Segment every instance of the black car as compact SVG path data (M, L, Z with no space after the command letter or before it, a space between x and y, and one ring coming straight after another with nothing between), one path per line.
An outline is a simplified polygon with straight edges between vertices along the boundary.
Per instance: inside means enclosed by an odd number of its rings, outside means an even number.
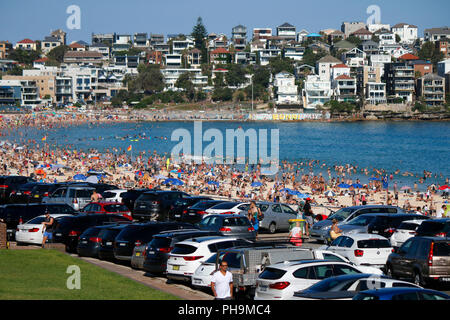
M52 186L51 184L45 183L34 182L30 182L22 185L17 188L17 189L12 191L10 195L10 203L40 203L43 196L48 196L48 192Z
M403 221L424 219L429 219L429 217L421 215L411 214L398 214L394 215L390 214L367 214L364 216L368 217L371 216L375 216L375 219L369 223L368 228L368 233L375 233L385 237L390 238L395 231Z
M66 204L8 204L0 207L0 219L3 219L7 226L7 232L8 240L14 240L15 234L16 229L18 224L24 223L36 217L45 214L46 209L52 214L71 214L73 215L77 213L71 207Z
M75 253L78 243L78 238L84 231L90 227L100 225L122 223L130 223L130 220L121 215L113 214L91 214L89 215L82 215L71 217L64 217L56 227L53 232L53 241L56 242L65 244L67 252L71 252Z
M107 228L102 230L99 236L101 239L100 247L98 251L98 258L104 260L115 261L114 252L114 243L115 239L120 232L128 225L126 224L122 224L120 225L110 226Z
M416 233L417 236L432 236L446 237L447 233L450 232L450 218L444 218L440 219L434 219L426 221L425 221L417 228Z
M200 230L195 229L189 230L167 231L154 235L152 240L148 244L145 253L145 258L143 268L146 271L153 274L165 273L168 259L170 251L171 251L176 243L193 237L212 236L220 236L220 233L214 231Z
M106 225L101 226L97 226L91 227L85 230L80 236L78 240L77 251L78 255L81 256L92 257L97 258L100 247L102 242L101 233L104 229L105 230L111 226Z
M124 228L116 237L114 243L114 256L117 260L130 261L132 256L134 247L150 242L153 236L163 231L172 230L194 228L191 224L176 222L149 222L145 223L138 223L132 224Z
M181 220L183 213L187 213L187 209L201 201L212 200L210 197L200 196L194 196L196 197L182 198L178 199L173 205L169 211L169 220L181 221Z
M188 194L180 191L149 191L140 195L136 200L134 206L133 214L133 218L138 220L157 221L168 221L169 219L168 213L171 207L178 200L182 198L188 198L192 197Z
M141 194L151 190L146 188L147 189L135 189L129 190L121 195L122 199L122 201L128 208L132 213L134 209L134 204L136 200Z
M0 176L0 204L4 204L9 203L9 199L11 192L16 190L22 185L30 182L34 182L34 180L29 177L21 176Z
M208 200L206 201L202 201L198 202L194 205L186 209L182 214L181 221L195 224L201 221L206 213L206 210L220 203L226 202L222 200Z

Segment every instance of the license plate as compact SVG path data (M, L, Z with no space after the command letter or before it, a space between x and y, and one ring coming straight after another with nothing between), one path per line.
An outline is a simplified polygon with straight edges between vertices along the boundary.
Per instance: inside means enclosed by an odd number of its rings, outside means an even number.
M138 252L137 251L136 256L140 256L141 254L142 253Z
M202 282L202 281L198 279L194 279L193 282L195 284L201 284Z
M260 291L267 291L267 288L269 287L265 286L259 286Z
M62 234L61 233L57 233L54 235L58 236L62 236Z
M111 246L112 244L112 242L106 242L106 245Z
M190 216L195 216L197 214L193 213L189 213Z
M450 278L446 277L444 278L440 278L440 281L446 281L444 282L450 281Z
M154 253L155 255L155 251L149 251L149 254L153 255Z
M371 233L378 234L378 231L374 231L376 230L372 231L373 232Z
M176 265L173 266L173 270L174 270L178 271L180 266Z
M39 198L39 195L34 195L34 198Z
M18 192L17 191L16 195L22 195L22 193Z
M176 218L180 218L180 215L175 215Z
M126 246L126 243L119 243L119 246Z

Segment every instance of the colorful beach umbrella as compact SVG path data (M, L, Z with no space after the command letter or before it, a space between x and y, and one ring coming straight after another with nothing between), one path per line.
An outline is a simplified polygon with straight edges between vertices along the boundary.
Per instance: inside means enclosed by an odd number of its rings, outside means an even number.
M82 181L86 180L86 176L85 176L81 174L77 174L73 176L73 179L76 180L84 180Z
M220 182L214 181L209 181L208 184L211 185L216 185L218 188L220 184L218 183Z
M336 195L333 191L329 190L330 191L326 191L324 194L325 196L330 197L334 197Z
M350 185L345 183L342 183L337 186L340 188L350 188Z
M439 189L439 190L443 190L450 189L450 186L446 185L442 185L444 186L440 186Z
M178 185L183 185L184 183L184 182L178 179L174 178L168 178L170 179L166 179L163 183L163 184Z
M310 195L301 193L297 194L297 197L301 199L305 199L310 197Z
M260 182L254 182L250 185L253 187L258 187L262 186L262 183Z
M360 189L358 188L363 188L363 185L355 183L350 186L353 186L355 188Z

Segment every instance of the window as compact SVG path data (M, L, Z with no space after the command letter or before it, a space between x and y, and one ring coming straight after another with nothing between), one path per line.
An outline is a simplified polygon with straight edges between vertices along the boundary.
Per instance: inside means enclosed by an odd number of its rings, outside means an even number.
M414 284L405 282L394 282L392 285L392 287L417 287Z
M447 299L443 297L436 294L430 293L420 292L419 295L422 301L423 300L445 300Z
M344 265L339 265L339 264L333 266L335 276L341 275L356 274L361 273L361 272L354 268L350 266Z
M296 213L293 209L286 205L282 204L281 205L281 206L284 212L290 214L296 215Z
M279 269L268 267L264 269L264 270L259 276L260 279L275 280L280 279L286 272L287 271Z
M312 268L314 268L315 278L313 279L323 279L334 276L333 275L333 266L331 265L322 265L320 266L316 266ZM310 275L310 280L311 278L311 273Z
M420 241L418 240L413 240L411 245L408 251L408 255L413 256L415 255L418 250L420 243Z
M346 262L346 261L337 256L333 254L328 253L324 253L323 256L325 260L328 260L342 262Z
M415 301L419 300L419 298L416 292L409 292L411 293L406 293L395 295L392 298L392 300L411 300Z
M260 208L261 212L264 212L268 209L269 205L265 204L258 204L256 205Z
M450 242L435 242L434 244L433 255L436 256L442 257L444 256L449 257L450 255Z
M351 248L354 243L354 240L352 238L346 237L347 238L342 241L341 242L339 246L342 247Z
M273 205L272 207L272 211L276 213L280 213L282 212L281 209L280 205L276 204L278 205Z
M293 272L293 276L296 278L304 279L308 279L308 274L311 267L302 267Z
M386 284L383 282L379 281L375 279L364 279L359 282L357 286L356 291L362 291L375 289L384 288L386 287Z
M67 189L62 188L61 189L57 189L52 195L52 197L64 197L66 190Z
M389 240L379 239L371 239L367 240L363 240L357 241L357 247L360 248L368 248L366 249L373 248L390 248L391 246Z
M340 242L346 238L347 237L341 236L340 236L331 243L331 246L339 246Z
M194 253L197 249L195 246L184 244L176 244L174 248L171 253L174 254L190 254Z

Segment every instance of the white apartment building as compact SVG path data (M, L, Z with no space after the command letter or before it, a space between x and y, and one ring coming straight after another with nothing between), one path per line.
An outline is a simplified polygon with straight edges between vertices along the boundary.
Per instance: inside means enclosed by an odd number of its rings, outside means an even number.
M309 75L307 77L303 91L303 104L305 109L314 109L318 106L330 101L333 93L331 86L331 80L322 80L319 76L315 75Z
M173 68L160 69L163 76L165 85L169 89L175 89L175 84L181 74L188 72L192 75L191 80L195 86L200 86L200 87L208 85L208 77L202 75L201 69L193 69Z
M295 78L293 74L283 71L275 75L274 85L277 89L277 94L276 105L300 105L300 100L297 87L295 83Z
M399 36L401 41L401 43L408 44L412 44L417 40L418 36L418 28L417 26L404 23L401 23L394 25L391 30L394 34Z

